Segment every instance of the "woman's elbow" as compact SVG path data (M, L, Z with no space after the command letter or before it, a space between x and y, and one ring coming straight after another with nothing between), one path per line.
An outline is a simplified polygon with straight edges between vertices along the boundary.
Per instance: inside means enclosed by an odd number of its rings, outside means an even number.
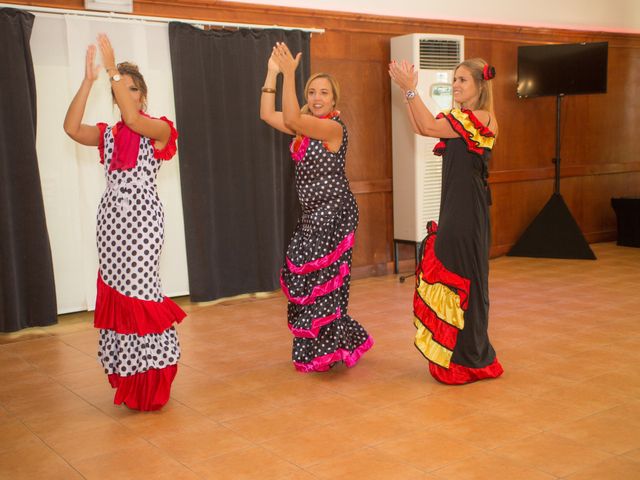
M428 137L436 137L434 130L430 128L424 126L418 125L417 129L417 133L420 135Z
M284 124L289 130L294 131L298 131L298 129L299 123L297 118L284 118L283 120Z
M63 127L65 134L71 138L71 139L76 140L78 128L67 125L64 125Z
M133 130L135 130L136 123L137 123L141 115L137 112L135 112L131 114L123 114L122 118L126 126Z

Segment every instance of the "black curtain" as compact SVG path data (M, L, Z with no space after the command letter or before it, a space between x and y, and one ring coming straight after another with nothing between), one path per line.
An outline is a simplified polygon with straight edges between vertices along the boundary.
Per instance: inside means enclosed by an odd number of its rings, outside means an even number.
M205 301L245 293L273 290L279 288L279 270L283 262L285 248L297 220L299 208L294 185L294 165L288 150L291 137L277 132L259 119L259 102L269 56L276 41L285 41L294 54L301 51L303 55L296 79L300 99L305 81L309 74L309 34L300 31L266 30L201 30L186 24L173 22L169 25L170 47L179 141L180 169L190 290L192 301ZM281 88L277 94L279 107Z
M50 325L57 322L57 312L52 260L46 224L36 152L36 93L34 72L29 43L34 19L32 14L9 8L1 8L0 13L0 46L0 100L0 330L4 332L15 331L26 327Z

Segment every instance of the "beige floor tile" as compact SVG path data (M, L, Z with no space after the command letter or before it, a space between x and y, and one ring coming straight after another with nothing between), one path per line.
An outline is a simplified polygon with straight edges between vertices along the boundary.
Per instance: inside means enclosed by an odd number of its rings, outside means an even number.
M590 465L565 478L568 480L636 480L640 477L640 463L621 457L615 457L594 465Z
M230 429L211 422L204 422L200 426L160 435L147 435L151 443L182 464L190 468L210 457L224 454L252 446L250 442L237 433Z
M466 442L483 449L493 449L505 444L521 439L527 438L539 432L539 430L526 425L483 413L478 413L434 428L433 432L437 434L444 434L463 439Z
M0 453L12 450L18 450L22 448L27 448L36 444L42 445L42 441L22 422L13 416L0 417L0 439L2 440L0 443Z
M286 407L252 415L243 417L223 422L223 425L233 431L252 442L258 443L293 432L298 432L318 425L319 424L310 417L291 411Z
M306 467L344 453L356 450L362 447L360 441L348 435L341 429L333 425L325 425L291 433L267 440L261 444L266 449L300 467Z
M626 403L629 401L628 397L621 395L616 391L602 389L588 382L582 383L571 383L556 388L543 393L536 394L535 398L539 398L549 402L553 402L570 407L567 411L570 415L577 414L581 416L585 416L604 411Z
M407 464L426 472L432 472L449 464L482 454L483 450L465 441L446 435L436 434L428 430L421 432L413 432L401 438L393 439L371 447L376 454L390 456L395 461Z
M97 425L93 428L77 431L52 431L42 435L44 441L52 450L69 462L73 463L93 457L99 454L107 454L146 446L147 442L117 422L114 421L106 425Z
M516 463L499 456L490 453L486 453L481 456L473 457L467 459L436 470L433 474L439 478L445 479L466 480L555 480L557 477L528 466Z
M577 471L586 465L592 465L612 457L610 454L597 449L591 448L555 434L545 432L505 445L493 450L494 454L502 456L513 462L534 468L559 477L563 477Z
M590 447L614 454L622 454L640 447L640 426L636 418L631 421L626 415L611 413L607 411L570 422L564 424L552 429L551 432Z
M12 450L6 450L0 453L0 478L6 479L33 480L47 479L58 480L74 480L83 478L78 471L68 464L54 452L41 442L32 442Z
M330 480L341 478L380 480L398 479L407 480L425 480L434 478L423 471L377 451L372 450L367 447L347 454L339 455L313 465L306 469L318 478Z
M212 457L191 467L200 478L216 480L250 480L258 479L272 480L281 479L286 480L303 479L306 474L302 469L278 456L258 446L254 446L246 449Z
M170 457L164 451L147 444L142 446L108 453L95 452L95 456L71 462L71 465L87 479L106 480L116 479L153 478L157 476L169 474L175 471L181 471L185 468Z

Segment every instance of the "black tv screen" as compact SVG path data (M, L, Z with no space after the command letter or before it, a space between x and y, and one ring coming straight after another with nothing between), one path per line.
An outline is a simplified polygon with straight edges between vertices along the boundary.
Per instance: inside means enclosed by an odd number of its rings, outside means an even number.
M530 97L606 93L607 81L608 43L604 42L588 43L529 46L518 46L518 66L517 95L524 98Z

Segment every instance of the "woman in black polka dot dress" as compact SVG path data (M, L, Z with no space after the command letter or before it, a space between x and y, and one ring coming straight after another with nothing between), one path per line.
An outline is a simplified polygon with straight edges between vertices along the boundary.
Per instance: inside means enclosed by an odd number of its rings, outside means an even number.
M299 62L300 54L294 59L286 46L280 43L275 46L268 64L268 69L261 100L261 118L276 129L296 136L291 146L292 157L296 164L296 188L303 212L287 250L285 264L281 273L281 287L288 299L288 325L294 336L292 357L296 370L304 372L325 371L341 360L350 368L374 344L365 329L347 314L351 265L355 230L358 223L358 208L345 174L345 157L348 143L347 130L335 108L339 93L335 80L327 74L314 74L305 85L306 106L300 111L295 91L295 71ZM278 73L283 73L283 112L275 112L275 86Z
M100 202L97 218L97 239L99 267L94 325L100 329L98 357L116 391L114 403L140 410L158 410L168 401L172 382L176 374L180 350L174 323L182 320L185 314L175 303L162 295L159 273L159 262L164 236L164 213L156 189L155 178L163 160L169 160L176 152L177 131L166 117L156 119L144 114L147 87L136 65L124 62L115 67L113 51L107 37L101 34L98 39L105 67L110 78L113 97L122 114L122 121L112 126L102 123L94 126L81 123L90 89L97 76L98 68L94 66L95 46L90 46L87 51L85 77L67 112L64 127L69 136L83 145L99 146L100 160L104 165L107 187Z

